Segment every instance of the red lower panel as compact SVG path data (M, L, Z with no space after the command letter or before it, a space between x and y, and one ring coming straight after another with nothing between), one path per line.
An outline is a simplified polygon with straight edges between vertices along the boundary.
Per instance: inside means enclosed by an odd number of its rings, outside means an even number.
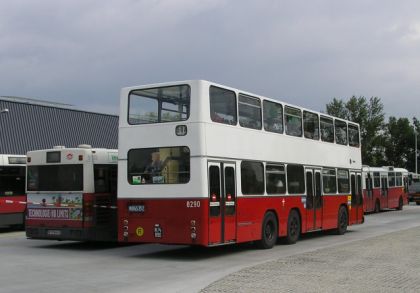
M238 197L236 204L236 216L225 217L223 223L220 217L209 217L208 198L180 199L118 199L118 241L176 244L196 244L206 246L226 242L232 240L238 243L261 239L261 227L264 215L269 210L273 211L277 216L279 224L279 236L286 236L288 215L291 209L297 209L301 215L302 231L304 233L313 229L314 224L312 218L307 218L305 203L306 198L301 196L265 197ZM347 195L340 196L323 196L323 208L317 214L317 225L324 230L337 228L338 207L343 204L347 205ZM360 217L350 217L349 224L362 223L363 207L359 206L357 210ZM192 237L192 232L196 233L196 238ZM349 211L357 209L348 207Z
M26 195L21 195L19 196L4 196L0 197L0 214L7 213L24 213L24 212L26 208Z

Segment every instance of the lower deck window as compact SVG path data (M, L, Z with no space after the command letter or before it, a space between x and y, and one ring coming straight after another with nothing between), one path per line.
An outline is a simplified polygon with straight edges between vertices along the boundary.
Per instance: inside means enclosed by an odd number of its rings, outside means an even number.
M128 152L128 182L133 185L150 184L176 184L189 182L190 178L190 151L188 147L183 146L181 147L169 147L155 148L133 149Z
M337 192L336 173L335 169L323 169L322 173L323 181L323 189L324 193L330 194L334 194Z
M242 193L245 195L257 195L264 194L264 175L263 164L259 162L255 162L243 161L241 164L241 179Z

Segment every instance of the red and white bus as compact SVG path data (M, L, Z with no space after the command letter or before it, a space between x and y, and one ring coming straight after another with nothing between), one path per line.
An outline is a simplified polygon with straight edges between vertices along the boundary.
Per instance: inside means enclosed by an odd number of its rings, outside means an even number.
M391 166L375 167L363 166L363 179L364 187L363 185L364 205L364 212L378 212L384 209L396 209L401 210L403 209L403 205L408 204L408 170L401 168L395 168Z
M16 226L20 227L24 225L24 213L26 207L24 203L26 202L25 187L26 156L22 155L8 155L2 154L0 157L0 226Z
M288 243L295 243L303 232L336 229L339 234L343 234L349 225L363 222L360 139L358 125L350 122L229 87L201 80L195 80L123 88L121 92L119 140L118 213L118 241L176 244L193 244L207 246L256 241L264 248L271 248L279 237L285 237Z
M416 203L418 205L420 205L420 174L412 173L410 172L408 176L409 176L408 196L410 202L412 201Z
M77 148L66 148L60 146L50 149L31 151L27 153L27 199L26 234L28 238L37 239L45 239L91 241L116 241L116 226L117 214L116 210L117 156L117 150L92 148L88 145L81 145Z

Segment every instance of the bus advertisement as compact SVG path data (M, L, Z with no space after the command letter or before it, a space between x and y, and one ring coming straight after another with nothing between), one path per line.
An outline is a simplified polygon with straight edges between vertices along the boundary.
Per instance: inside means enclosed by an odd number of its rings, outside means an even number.
M26 202L25 187L26 156L22 155L10 155L2 154L0 157L0 226L10 226L23 227L25 215L24 215L26 207L24 203Z
M116 194L117 172L117 150L91 148L87 145L81 145L77 148L67 148L59 146L52 149L30 151L27 155L27 197L26 234L28 238L39 239L73 240L86 241L116 241Z
M202 80L193 80L122 88L120 101L118 201L118 240L122 242L143 243L183 244L209 246L255 241L262 248L272 248L278 237L283 237L287 243L295 243L302 233L323 230L334 230L339 234L345 233L348 225L359 224L364 220L363 211L360 138L359 126L354 123L278 101Z
M403 205L408 204L408 170L401 168L395 168L391 166L375 167L363 166L362 170L364 187L363 185L364 206L364 212L378 212L384 209L394 209L401 210L403 209Z

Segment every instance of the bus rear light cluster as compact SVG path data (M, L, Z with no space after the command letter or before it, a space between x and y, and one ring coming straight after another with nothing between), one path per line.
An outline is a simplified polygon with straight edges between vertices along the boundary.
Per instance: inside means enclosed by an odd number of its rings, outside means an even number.
M195 240L197 237L197 233L196 222L195 220L191 220L190 222L191 226L190 228L191 232L191 236L190 234L192 240Z
M27 157L27 162L30 163L31 161L31 157Z
M123 237L127 238L128 236L128 229L129 231L128 225L128 221L129 220L125 219L123 221Z
M79 155L78 157L79 161L83 161L83 155Z

